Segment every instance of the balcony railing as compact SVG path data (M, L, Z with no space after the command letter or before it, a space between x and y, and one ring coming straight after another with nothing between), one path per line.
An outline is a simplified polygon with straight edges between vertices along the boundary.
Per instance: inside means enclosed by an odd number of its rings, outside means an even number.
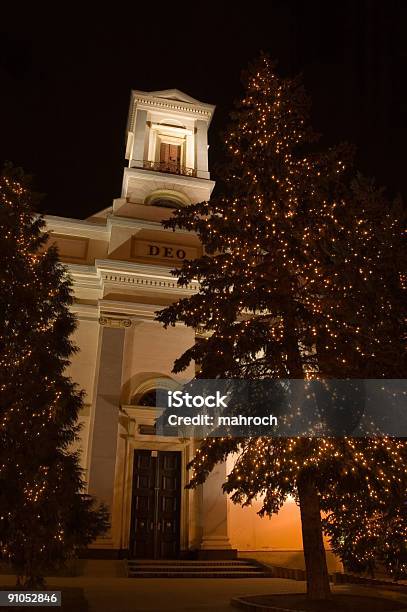
M196 169L180 165L176 163L159 161L155 161L143 160L142 163L144 169L173 174L187 176L196 177Z

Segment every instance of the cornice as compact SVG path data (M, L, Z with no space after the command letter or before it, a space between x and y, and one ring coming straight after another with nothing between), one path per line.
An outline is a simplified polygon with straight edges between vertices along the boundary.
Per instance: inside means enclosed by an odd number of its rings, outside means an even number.
M98 270L106 270L114 272L131 272L139 274L144 274L149 276L153 276L157 278L171 278L176 281L170 273L169 268L165 266L161 266L150 264L146 264L119 260L103 259L96 259L94 268Z
M79 288L84 288L96 290L102 290L103 286L102 280L98 274L96 269L94 266L90 266L68 263L70 264L64 264L73 280L75 287Z
M152 304L145 304L139 303L118 301L101 299L98 303L98 305L100 316L112 316L117 317L119 316L128 317L145 321L155 319L155 313L163 308L163 306Z
M138 102L154 108L167 109L180 112L186 112L189 114L200 115L210 119L213 113L212 108L208 105L201 104L197 105L190 103L156 97L148 97L144 95L136 94L133 99L136 104Z
M46 230L52 232L85 237L103 239L107 240L110 236L110 229L105 225L97 225L83 220L47 215L43 217L46 223Z
M158 221L145 220L137 218L123 217L113 214L109 214L106 219L106 224L101 226L82 220L49 216L45 216L46 224L46 231L53 232L75 237L77 236L108 240L110 239L111 232L111 228L115 226L126 227L132 229L150 229L157 231L168 233L175 233L171 228L167 229ZM177 234L196 235L196 233L188 230L177 229Z
M111 227L118 226L136 229L149 229L162 232L174 234L174 230L170 228L164 228L160 221L156 221L144 220L140 219L116 216L117 215L109 215L107 219L107 224L110 230ZM190 230L176 229L177 236L179 234L190 235L197 236L196 232L188 231Z
M137 264L128 264L124 262L118 262L114 266L110 260L96 260L95 266L102 281L104 286L111 286L124 288L126 286L150 292L155 292L169 294L180 294L189 295L195 293L198 289L198 285L197 281L190 283L185 287L178 286L176 277L172 276L167 268L149 265Z
M193 281L185 287L178 286L176 277L172 276L168 268L159 266L110 260L95 260L95 266L85 266L77 264L67 264L67 269L73 280L75 288L89 289L101 291L107 288L114 288L118 289L131 288L147 292L175 295L192 295L198 291L199 285L197 281Z
M189 102L169 99L156 96L137 90L133 90L132 95L132 108L129 126L128 127L129 131L133 131L134 127L134 110L137 105L144 106L151 109L164 110L169 110L173 112L198 116L196 117L206 119L209 123L213 115L215 107L212 105L200 102Z

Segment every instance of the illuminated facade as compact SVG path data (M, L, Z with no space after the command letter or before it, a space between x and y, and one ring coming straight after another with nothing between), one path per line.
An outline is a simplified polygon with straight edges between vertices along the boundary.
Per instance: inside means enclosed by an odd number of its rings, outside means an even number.
M172 214L172 209L209 199L214 186L209 174L207 132L215 107L200 102L177 90L149 92L132 91L127 130L126 159L121 197L113 201L113 205L85 220L46 216L47 226L72 277L75 296L74 310L79 320L75 340L80 350L74 357L69 373L86 393L85 408L81 415L81 455L90 493L106 503L111 510L111 531L93 545L94 551L106 557L170 558L195 554L203 558L232 558L238 551L261 551L278 564L288 565L302 553L299 511L293 502L286 504L279 515L270 520L258 518L256 505L243 509L233 505L221 491L227 468L226 464L219 465L203 486L193 491L183 489L188 480L187 464L194 454L196 441L159 437L153 429L157 411L152 407L157 378L169 389L175 388L178 380L193 377L194 365L180 376L172 374L173 361L194 342L194 331L181 325L165 330L154 319L154 312L179 298L193 294L198 287L193 283L186 288L179 288L169 270L185 259L200 256L202 248L196 236L190 232L165 230L159 222Z

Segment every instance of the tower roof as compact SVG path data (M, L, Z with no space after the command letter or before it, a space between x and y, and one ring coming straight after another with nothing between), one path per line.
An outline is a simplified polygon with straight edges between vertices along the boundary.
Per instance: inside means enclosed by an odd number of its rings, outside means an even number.
M167 89L163 90L148 92L138 92L143 93L159 98L163 98L168 100L172 100L190 103L199 105L206 104L202 102L177 89Z
M127 132L132 130L134 125L135 111L137 105L138 108L167 110L177 114L186 114L204 119L210 123L216 106L198 100L179 90L175 89L170 89L146 92L147 91L132 90L131 95L129 113L128 117Z

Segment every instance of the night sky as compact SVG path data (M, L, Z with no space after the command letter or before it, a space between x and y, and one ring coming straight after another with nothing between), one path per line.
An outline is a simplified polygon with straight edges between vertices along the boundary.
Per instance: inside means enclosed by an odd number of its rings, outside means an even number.
M124 153L124 135L131 89L150 90L177 88L202 101L218 105L209 134L211 164L221 161L221 135L234 99L241 94L240 71L263 49L278 61L281 75L303 73L306 87L313 100L313 126L323 134L323 144L333 144L345 140L357 145L357 167L387 187L390 194L407 193L406 139L407 135L407 3L402 0L343 0L336 2L270 0L266 2L247 2L244 9L232 2L202 3L109 3L109 11L95 4L92 9L71 10L69 4L54 3L54 12L36 8L3 18L0 26L1 56L1 121L0 160L9 160L35 175L35 187L45 194L41 210L46 213L82 218L110 205L113 198L120 196Z

